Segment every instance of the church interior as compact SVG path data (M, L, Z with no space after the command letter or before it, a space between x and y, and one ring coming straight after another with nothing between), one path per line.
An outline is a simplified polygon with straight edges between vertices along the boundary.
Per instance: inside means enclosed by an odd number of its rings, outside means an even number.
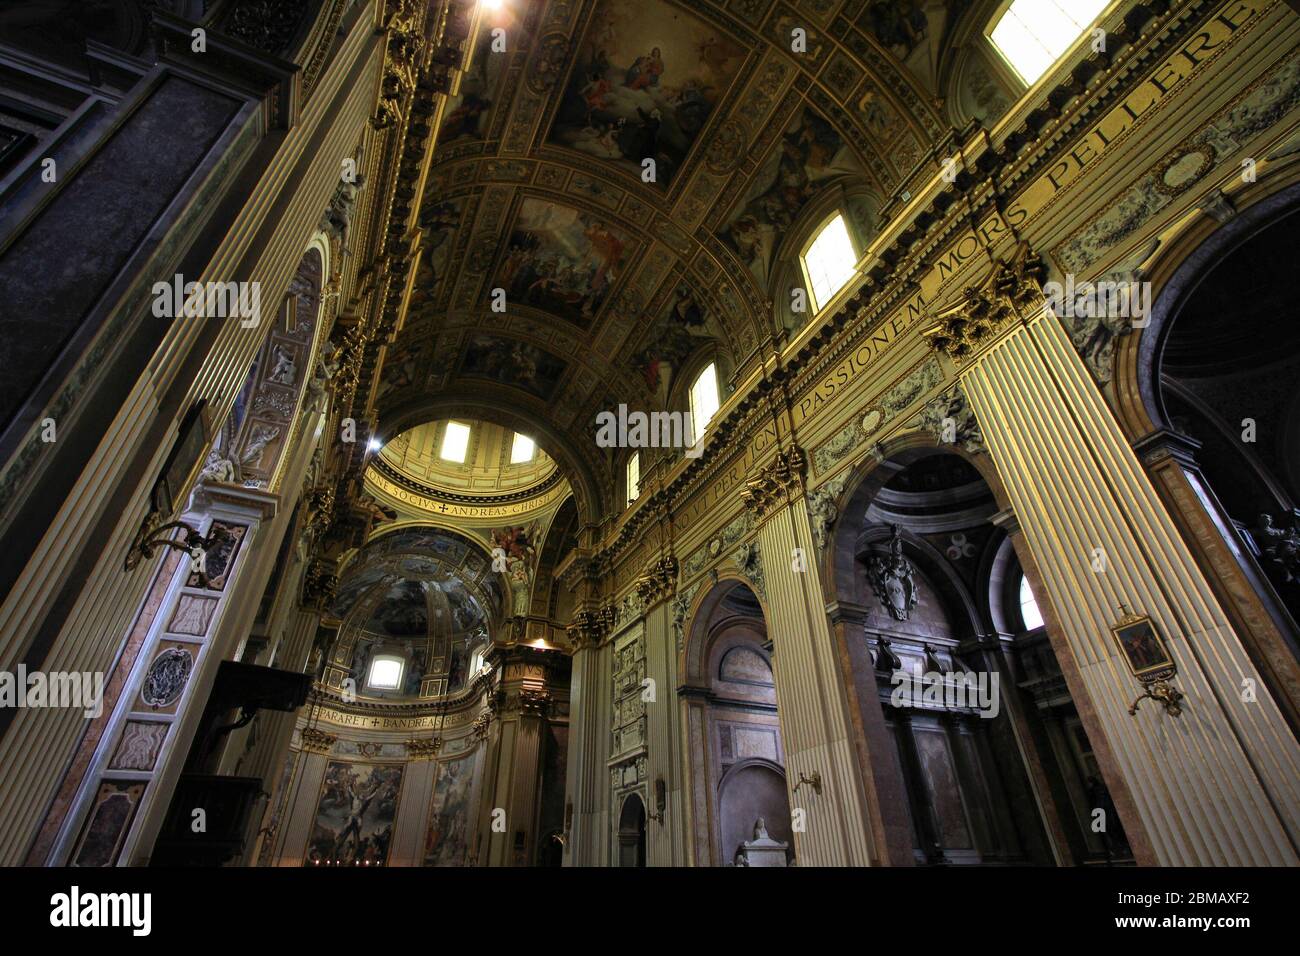
M1300 332L1286 288L1300 243L1300 2L1296 0L18 0L0 7L0 865L19 867L1248 867L1300 865Z

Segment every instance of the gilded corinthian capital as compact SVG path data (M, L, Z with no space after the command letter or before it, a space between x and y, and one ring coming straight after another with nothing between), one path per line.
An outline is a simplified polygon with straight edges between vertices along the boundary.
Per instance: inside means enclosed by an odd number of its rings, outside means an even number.
M806 466L806 458L799 446L791 446L788 451L778 451L774 461L760 470L757 476L747 481L739 494L746 507L759 516L782 501L795 497L802 484Z
M943 352L959 363L968 360L996 340L1000 332L1015 321L1036 311L1044 301L1042 286L1046 271L1040 257L1030 250L1027 243L1021 242L1008 260L998 260L980 285L965 287L959 304L937 316L934 324L922 333L936 351Z

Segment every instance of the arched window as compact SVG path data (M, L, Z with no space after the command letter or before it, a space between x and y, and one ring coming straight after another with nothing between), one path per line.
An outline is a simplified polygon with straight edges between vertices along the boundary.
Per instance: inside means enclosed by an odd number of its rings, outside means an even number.
M378 655L372 661L367 683L370 688L385 690L395 689L400 685L405 663L402 658L391 655Z
M445 430L440 452L440 457L445 460L463 464L466 457L471 431L470 426L461 422L449 421Z
M853 276L857 261L857 253L843 215L838 213L824 224L807 246L801 258L805 274L811 293L814 310L820 311Z
M720 400L716 364L711 362L695 379L690 389L690 408L693 433L692 438L694 442L699 442L720 405Z
M627 504L631 504L639 497L640 487L639 456L639 452L634 452L629 458L626 465L626 486Z
M1020 579L1019 592L1019 598L1022 622L1026 630L1032 630L1042 627L1044 623L1041 613L1031 588L1027 577L1022 574Z
M535 452L535 444L532 439L518 433L514 433L510 464L525 463L531 461Z
M1031 86L1050 69L1109 4L1110 0L1013 0L988 31L989 39L1027 86Z

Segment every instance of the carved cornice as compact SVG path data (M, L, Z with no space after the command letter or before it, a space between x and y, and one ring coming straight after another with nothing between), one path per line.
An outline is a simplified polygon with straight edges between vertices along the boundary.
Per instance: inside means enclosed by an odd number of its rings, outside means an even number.
M746 481L740 496L746 507L757 516L762 516L766 511L796 497L802 489L807 462L802 449L792 445L788 451L778 451L774 461L761 469L756 477Z
M1047 271L1040 257L1021 241L1009 259L996 261L983 282L976 286L964 288L960 304L938 315L934 325L921 332L933 349L946 355L959 364L967 362L995 342L1002 330L1041 308L1044 302L1042 286Z

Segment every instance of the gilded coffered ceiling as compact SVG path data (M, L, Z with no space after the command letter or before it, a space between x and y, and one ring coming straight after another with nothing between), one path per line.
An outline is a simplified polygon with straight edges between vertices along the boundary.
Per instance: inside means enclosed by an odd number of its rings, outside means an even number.
M944 3L747 0L713 3L700 0L503 0L487 8L467 74L440 117L437 143L421 206L419 263L404 325L388 351L378 389L381 428L390 433L433 418L472 416L535 434L570 476L581 505L602 509L613 497L613 456L592 442L593 415L620 402L639 408L663 407L675 392L674 372L709 353L727 379L777 352L792 327L771 306L809 222L837 205L856 218L860 237L876 233L879 211L925 164L929 147L943 135L930 51L948 18Z

